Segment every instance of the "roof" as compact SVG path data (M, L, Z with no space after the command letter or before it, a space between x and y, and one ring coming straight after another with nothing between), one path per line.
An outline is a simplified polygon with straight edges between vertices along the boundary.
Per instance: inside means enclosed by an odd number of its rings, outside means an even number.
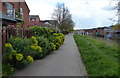
M41 20L40 22L46 23L46 22L50 23L57 22L56 20Z
M11 21L15 21L16 23L16 20L15 19L8 16L0 11L0 19L3 19Z
M25 0L25 3L30 13L30 10Z
M37 18L38 17L39 19L39 15L30 15L30 18Z

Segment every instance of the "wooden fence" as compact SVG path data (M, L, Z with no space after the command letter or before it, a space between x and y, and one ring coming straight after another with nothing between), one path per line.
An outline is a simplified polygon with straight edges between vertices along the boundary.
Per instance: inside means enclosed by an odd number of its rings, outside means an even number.
M5 43L7 43L9 38L11 37L9 36L16 36L22 38L30 38L32 35L32 31L28 30L29 29L19 28L9 28L3 27L2 30L2 47L3 45L2 50L4 47Z

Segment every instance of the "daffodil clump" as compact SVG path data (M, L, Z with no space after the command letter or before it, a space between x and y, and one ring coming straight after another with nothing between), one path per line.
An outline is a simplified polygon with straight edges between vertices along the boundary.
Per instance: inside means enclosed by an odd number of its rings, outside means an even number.
M28 54L27 59L28 63L32 63L34 61L32 57L29 55Z
M8 43L6 43L5 46L6 49L4 50L10 54L6 57L9 57L6 59L11 59L9 60L13 59L13 56L16 55L16 52L13 48L12 44Z
M38 45L38 42L34 36L32 36L32 41L34 46Z
M58 33L58 35L64 37L64 34L60 33Z
M56 45L53 43L52 42L53 51L57 50L56 49Z
M7 48L12 48L12 45L10 43L6 43L5 46Z
M53 33L53 40L51 39L53 47L53 51L57 50L63 43L64 41L64 34L60 33Z
M37 50L37 47L35 46L31 46L31 49L36 50Z
M34 51L42 52L42 48L39 46L31 46L31 49L36 50Z
M57 44L58 42L61 46L64 41L64 34L60 33L53 33L53 36L55 36L57 41Z
M33 44L31 47L31 49L36 50L34 51L42 52L42 49L39 45L38 47L38 42L36 38L32 36L32 40Z
M54 36L58 36L58 34L57 33L53 33Z
M48 30L52 33L55 31L52 30Z
M57 36L56 38L59 44L62 44L63 40L62 42L62 37L61 36Z
M16 57L17 61L21 61L23 59L23 55L20 53L15 55L17 56Z
M37 48L38 52L42 52L42 48L39 46L37 46Z
M61 47L60 46L60 44L58 43L56 43L57 48Z
M61 44L64 42L64 34L60 33L57 34L59 35L55 38L59 41L57 42Z

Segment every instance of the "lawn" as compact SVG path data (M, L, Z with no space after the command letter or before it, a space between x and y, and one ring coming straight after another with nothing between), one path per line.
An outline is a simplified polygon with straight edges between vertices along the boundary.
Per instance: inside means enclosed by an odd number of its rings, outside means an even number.
M82 56L83 61L85 65L86 71L87 69L88 76L118 76L118 66L119 64L118 61L119 63L118 58L118 45L114 44L113 45L109 45L108 42L99 40L97 39L92 38L88 36L84 36L76 34L75 36L74 34L74 38L76 42L80 52Z

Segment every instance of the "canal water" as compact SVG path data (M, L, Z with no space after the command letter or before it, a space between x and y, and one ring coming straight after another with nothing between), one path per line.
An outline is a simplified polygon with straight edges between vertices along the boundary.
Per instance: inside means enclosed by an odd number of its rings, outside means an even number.
M107 37L103 38L105 37L101 37L93 36L91 37L93 38L106 41L113 43L118 43L116 44L120 45L120 40L118 39L111 39Z

